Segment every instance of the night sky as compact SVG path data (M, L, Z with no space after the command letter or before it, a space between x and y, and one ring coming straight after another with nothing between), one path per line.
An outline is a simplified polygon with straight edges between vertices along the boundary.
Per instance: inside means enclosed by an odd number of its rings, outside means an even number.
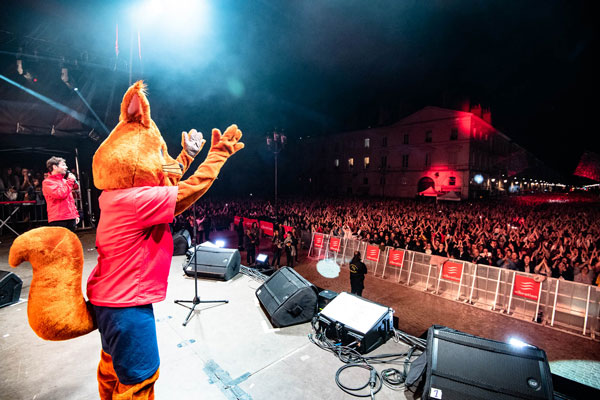
M244 157L261 159L258 170L270 162L264 147L264 135L275 127L284 129L292 139L391 123L427 105L454 108L466 100L492 110L493 125L564 175L572 174L583 151L598 151L594 120L597 113L598 64L591 61L598 49L597 14L589 1L516 1L498 0L468 1L340 0L304 1L204 1L183 13L163 8L152 18L143 2L76 2L44 1L2 2L0 53L3 74L14 65L16 51L46 53L72 61L86 51L89 64L81 64L70 73L81 82L97 80L91 102L110 128L117 122L118 104L108 102L112 90L117 103L128 85L130 48L133 56L132 79L146 79L154 118L168 141L177 144L178 131L195 127L207 133L214 127L224 128L230 123L239 123L250 149ZM115 59L115 25L119 24L119 58ZM6 82L0 81L3 97L9 96ZM139 29L141 48L141 62L136 41ZM38 91L54 93L41 82ZM170 1L175 5L188 2Z

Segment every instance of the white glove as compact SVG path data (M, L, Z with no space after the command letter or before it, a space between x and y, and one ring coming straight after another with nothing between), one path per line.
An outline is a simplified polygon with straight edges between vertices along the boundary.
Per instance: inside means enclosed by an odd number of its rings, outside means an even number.
M199 153L203 146L207 142L203 138L202 133L192 129L187 133L182 131L182 146L185 150L189 156L194 157Z

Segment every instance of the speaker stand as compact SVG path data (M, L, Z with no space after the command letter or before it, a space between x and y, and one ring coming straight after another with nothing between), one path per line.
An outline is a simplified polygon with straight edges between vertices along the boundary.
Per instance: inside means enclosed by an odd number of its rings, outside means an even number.
M200 300L200 297L198 295L198 285L197 262L197 236L196 217L195 206L193 206L193 224L194 242L193 246L194 250L193 254L194 260L194 273L195 295L192 300L175 300L174 303L189 309L190 311L182 325L186 326L191 318L195 309L198 304L207 303L223 303L225 304L229 302L228 300ZM191 307L187 305L181 303L191 303Z

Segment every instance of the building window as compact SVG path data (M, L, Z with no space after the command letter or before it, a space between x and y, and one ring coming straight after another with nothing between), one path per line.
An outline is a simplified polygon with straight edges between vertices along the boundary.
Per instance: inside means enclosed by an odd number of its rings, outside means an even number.
M402 167L404 168L408 168L408 161L409 155L407 154L402 156Z
M363 166L364 164L364 169L368 169L370 162L370 158L368 157L364 157L364 161Z
M349 158L348 160L348 164L349 168L352 168L354 165L354 160L353 158Z
M336 168L339 167L339 159L335 159L334 162L334 164Z
M450 177L449 178L449 186L455 186L456 184L456 177L452 177L454 176Z
M382 140L382 147L387 147L388 143L387 137L383 137Z
M368 179L369 178L365 177L363 179L363 184L366 185L368 184Z
M365 148L369 148L370 146L370 140L369 138L365 138L364 141L364 146Z
M450 140L458 140L458 128L453 128L451 129Z
M432 142L432 132L433 131L430 130L426 131L425 136L425 142L430 143Z
M404 134L403 143L404 144L409 144L409 134Z
M384 168L384 170L387 166L387 156L382 156L381 161L381 168Z
M431 164L431 153L426 153L425 156L425 167L429 167Z

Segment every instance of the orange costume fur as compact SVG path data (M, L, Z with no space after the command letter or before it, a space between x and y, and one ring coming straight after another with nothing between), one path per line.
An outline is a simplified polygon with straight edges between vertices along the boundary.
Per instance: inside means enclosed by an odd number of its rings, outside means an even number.
M213 128L211 147L205 160L187 180L179 181L205 143L200 134L194 130L182 133L182 151L176 159L170 157L161 134L150 115L150 107L145 94L145 85L140 80L128 89L122 101L119 123L97 150L93 160L94 185L100 190L113 190L149 186L178 186L175 216L188 208L207 191L228 158L245 146L239 141L242 135L236 125L232 125L223 133ZM44 227L29 231L17 238L10 249L9 264L14 267L27 260L33 265L33 277L29 293L28 312L29 324L38 336L47 340L66 340L86 334L97 328L92 307L83 297L81 287L83 263L83 252L81 244L75 234L64 228L54 227ZM98 373L99 390L101 399L145 399L154 397L153 385L158 377L158 369L152 377L134 385L127 385L119 382L112 365L112 357L102 350Z

